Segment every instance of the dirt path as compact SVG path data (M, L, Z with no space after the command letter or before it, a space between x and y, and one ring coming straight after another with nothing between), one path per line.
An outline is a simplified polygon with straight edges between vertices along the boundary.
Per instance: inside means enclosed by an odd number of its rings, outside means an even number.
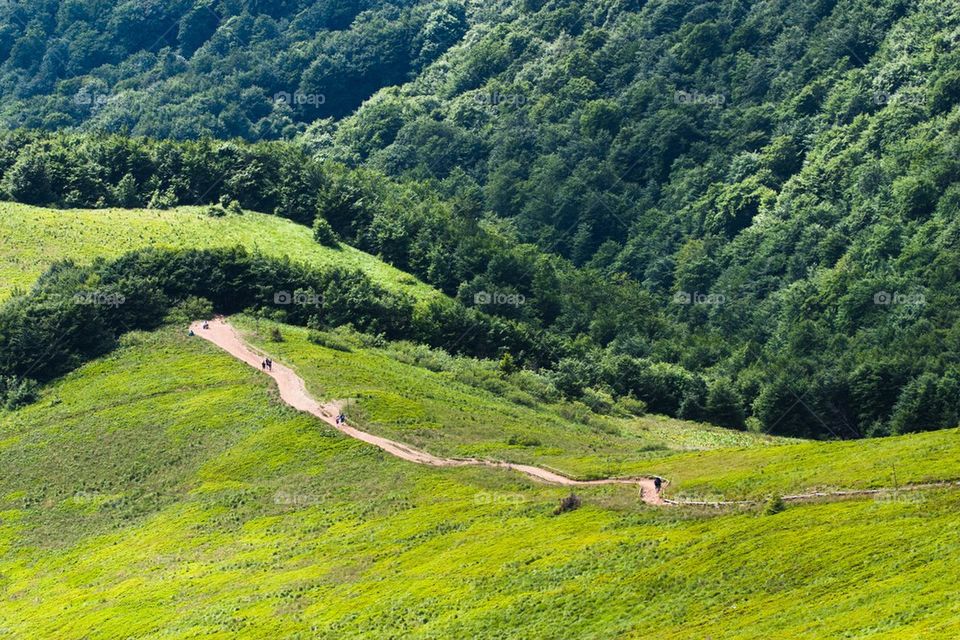
M653 478L615 478L585 481L575 480L554 472L531 465L475 459L463 459L439 457L396 441L371 434L345 424L337 424L336 417L340 412L340 405L334 402L322 404L313 398L306 389L304 381L290 368L274 362L271 370L263 370L261 365L266 356L247 344L230 324L217 318L209 323L209 328L203 329L201 322L194 323L191 327L195 334L211 342L240 360L255 368L260 369L276 381L282 399L293 408L313 414L334 428L351 437L377 447L398 458L418 464L440 467L480 466L513 470L545 483L570 487L621 484L638 485L642 500L648 504L659 506L667 504L656 490Z
M312 414L346 435L377 447L398 458L418 464L439 467L479 466L512 470L545 483L570 487L620 484L638 486L640 496L645 503L656 506L691 506L714 507L756 506L762 501L752 500L707 502L703 501L666 499L656 490L653 477L613 478L586 481L576 480L536 466L498 461L439 457L402 443L368 433L346 424L337 424L336 417L341 411L340 405L334 402L322 404L315 400L306 389L304 382L292 369L274 362L271 370L263 370L277 382L281 398L292 407ZM260 368L266 355L259 352L245 342L231 325L223 320L217 319L210 322L208 329L203 329L200 321L190 326L197 335L211 342L240 360L255 368ZM786 502L799 502L872 496L887 496L907 492L944 487L960 487L959 481L943 481L887 488L806 493L781 497Z

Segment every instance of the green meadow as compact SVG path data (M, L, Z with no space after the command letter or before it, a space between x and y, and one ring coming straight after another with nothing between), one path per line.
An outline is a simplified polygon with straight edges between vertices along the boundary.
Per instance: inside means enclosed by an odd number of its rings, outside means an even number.
M646 508L631 487L601 487L581 492L582 508L554 516L561 489L533 483L511 472L483 469L432 469L401 462L284 406L265 377L178 328L128 335L120 349L47 387L38 404L0 415L0 631L12 638L476 638L729 638L814 637L953 638L960 630L955 578L960 568L957 491L927 491L897 498L794 505L775 515L746 511ZM862 451L841 446L839 454L855 467ZM748 449L705 452L735 458ZM757 448L769 453L794 448L790 445Z
M0 637L73 639L169 638L734 638L811 637L954 638L960 631L955 578L960 568L959 490L933 489L846 500L793 504L772 516L757 508L647 508L631 485L577 489L583 505L570 513L553 513L566 489L536 483L512 472L480 468L434 469L399 461L282 404L270 380L178 326L124 336L118 349L44 388L39 402L0 417ZM559 398L532 372L502 373L495 362L452 356L420 345L387 342L346 329L320 333L243 316L232 319L252 343L296 369L317 398L343 400L353 424L439 454L532 463L580 478L656 474L668 477L670 498L738 501L816 490L872 488L960 478L960 432L953 430L853 442L804 442L654 416L630 416L616 406L605 416ZM320 265L356 266L389 288L423 298L436 292L359 250L329 250L313 242L309 230L272 216L251 213L216 219L190 208L168 211L61 211L0 204L0 231L15 240L0 247L0 298L29 285L49 264L64 257L83 262L147 246L208 247L237 245ZM284 341L268 338L276 327Z
M169 210L118 209L74 210L48 209L13 203L0 203L0 237L5 238L0 248L0 299L7 297L15 287L26 289L54 262L68 258L84 265L99 257L111 259L133 250L151 247L172 248L214 248L240 245L273 257L288 256L292 259L319 267L340 266L361 270L390 291L407 293L421 299L440 294L412 276L386 264L374 257L344 244L339 249L327 248L314 241L310 229L280 217L251 212L217 218L206 215L204 207L185 207Z
M386 345L381 348L369 348L337 331L323 339L337 348L312 343L303 329L237 317L233 320L256 346L295 367L316 397L328 400L346 400L351 420L366 430L415 445L434 453L457 457L479 457L535 464L583 479L635 475L660 475L670 480L670 497L713 501L753 499L804 492L878 488L960 479L960 430L944 430L906 436L842 442L813 442L780 438L655 416L625 418L593 414L567 402L538 401L530 391L536 391L526 376L501 376L493 363L441 355L408 345ZM265 339L276 326L285 340L278 343Z
M620 417L600 415L579 404L560 401L545 394L542 382L528 372L504 376L495 362L453 357L437 351L408 344L367 345L362 337L345 332L325 333L324 346L311 342L305 329L239 317L232 320L254 345L295 368L318 399L346 401L349 419L366 430L423 448L433 453L454 457L477 457L535 464L583 479L647 473L656 466L652 463L667 453L723 447L762 447L791 441L658 416ZM271 342L266 339L276 327L285 341Z

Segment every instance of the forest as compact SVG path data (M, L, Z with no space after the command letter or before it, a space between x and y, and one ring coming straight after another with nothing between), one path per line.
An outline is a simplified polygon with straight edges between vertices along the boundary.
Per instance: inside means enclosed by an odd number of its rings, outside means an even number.
M520 0L478 5L453 2L103 2L73 0L4 5L0 40L0 89L3 93L0 190L5 199L61 207L168 207L203 204L215 215L242 215L244 209L272 213L315 228L318 242L354 244L435 286L453 299L430 332L396 333L459 352L548 373L564 395L600 409L622 396L643 402L651 412L785 435L845 439L951 427L960 419L960 216L960 53L955 48L960 17L950 4L893 0L591 2ZM353 324L385 332L369 308ZM12 330L0 325L0 350L11 344Z

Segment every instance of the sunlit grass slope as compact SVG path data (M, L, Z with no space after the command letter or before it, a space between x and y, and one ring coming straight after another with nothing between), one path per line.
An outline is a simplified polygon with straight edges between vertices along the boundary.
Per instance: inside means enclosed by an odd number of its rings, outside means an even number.
M960 479L960 429L951 429L902 436L842 442L808 442L775 447L709 451L679 454L657 463L657 471L673 481L671 492L676 496L722 499L755 498L773 494L790 494L820 490L875 489Z
M605 477L651 471L651 462L670 450L709 449L720 447L754 447L789 441L653 415L630 419L596 415L585 407L537 398L535 384L524 374L503 377L494 363L447 356L418 347L386 344L381 348L365 347L340 334L328 334L328 342L341 348L332 348L311 343L308 330L240 317L232 319L255 345L296 368L316 396L329 400L348 400L350 418L368 430L450 457L476 457L534 463L577 477ZM276 326L285 339L279 343L264 340Z
M154 335L134 334L110 357L88 365L47 389L39 404L0 417L0 635L13 638L104 639L121 638L595 638L955 638L960 631L957 578L960 569L960 496L953 492L926 492L901 501L856 501L791 507L774 516L645 509L629 487L585 491L582 509L552 516L560 490L533 484L507 472L487 469L430 469L394 460L278 403L264 377L183 331L166 330Z
M12 203L0 203L0 278L0 299L6 298L14 287L28 288L52 262L69 258L87 264L97 257L114 258L132 250L150 247L193 248L228 247L238 245L272 256L288 256L292 259L323 267L337 265L361 270L385 288L422 298L439 294L413 277L380 261L374 257L345 245L338 249L325 248L313 240L310 229L279 217L250 212L216 218L205 215L202 207L187 207L164 211L111 209L97 210L54 210Z
M380 349L352 348L346 352L311 343L306 330L282 326L283 343L264 340L274 325L236 317L235 321L259 347L294 366L319 398L351 400L350 417L368 430L450 456L477 456L533 463L584 478L653 473L670 479L672 496L713 500L749 499L811 491L890 487L901 484L960 479L960 431L947 430L901 437L843 442L804 442L735 431L656 416L627 419L602 416L577 411L569 405L536 401L516 377L501 377L493 365L459 358L443 364L440 371L427 352L386 345ZM349 342L336 334L328 342ZM420 364L413 363L419 353L425 358Z

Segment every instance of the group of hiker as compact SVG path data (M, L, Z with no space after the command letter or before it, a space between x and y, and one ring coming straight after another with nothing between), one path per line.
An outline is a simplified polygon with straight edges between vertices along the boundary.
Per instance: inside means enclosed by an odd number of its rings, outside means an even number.
M207 331L210 327L209 322L205 321L204 321L202 325L202 329ZM188 334L190 337L194 337L195 333L191 327Z
M336 423L338 426L346 423L346 418L345 413L341 412L337 415L336 419Z
M269 358L267 358L262 361L261 366L262 370L268 371L272 371L272 369L273 361Z

